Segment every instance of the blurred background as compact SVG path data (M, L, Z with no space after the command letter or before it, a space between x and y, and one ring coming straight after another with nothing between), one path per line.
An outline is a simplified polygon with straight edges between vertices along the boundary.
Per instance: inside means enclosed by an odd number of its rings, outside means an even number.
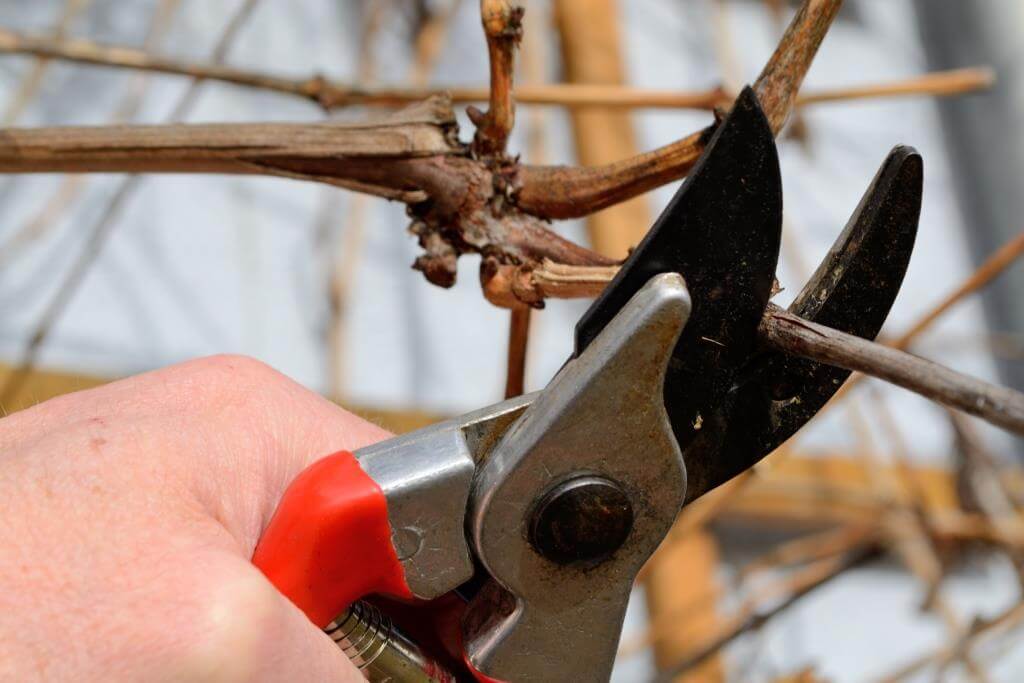
M475 256L462 257L458 282L449 290L429 285L410 265L419 252L402 204L299 181L250 177L168 175L132 176L7 176L0 178L0 392L7 413L64 392L204 355L227 352L255 356L317 391L398 431L499 401L505 388L509 314L482 299ZM695 505L646 571L632 604L615 680L641 682L680 668L677 681L1023 680L1024 648L1016 647L1024 562L1020 442L899 389L868 379L837 401L745 481ZM914 145L925 159L925 198L914 259L883 336L894 340L926 320L907 342L913 351L973 375L1024 389L1024 270L1011 264L1021 250L1024 78L1024 4L1010 0L973 3L932 0L847 0L804 84L806 94L896 83L952 68L993 67L997 83L984 91L941 97L939 84L902 97L863 96L802 106L780 139L786 218L777 302L788 304L835 239L887 152L896 144ZM488 63L477 3L466 0L130 0L0 1L0 27L16 34L126 46L188 62L215 62L301 79L319 74L345 83L418 87L487 86ZM528 3L516 83L600 82L674 91L734 90L757 77L796 6L781 0L536 0ZM380 114L381 108L349 107L327 113L303 98L210 81L38 58L6 48L0 56L0 119L5 127L134 123L356 120ZM653 149L707 125L709 112L678 109L586 109L520 105L510 150L530 163L597 164ZM673 184L587 221L557 223L560 234L619 258L637 241L679 184ZM526 390L542 388L571 352L572 328L588 301L551 301L531 318ZM871 547L875 560L848 570L840 564L849 552ZM458 107L464 140L474 130Z

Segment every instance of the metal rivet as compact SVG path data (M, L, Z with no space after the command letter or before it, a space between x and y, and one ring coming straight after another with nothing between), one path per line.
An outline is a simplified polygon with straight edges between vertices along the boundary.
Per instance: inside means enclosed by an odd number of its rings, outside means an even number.
M628 537L633 526L634 512L630 499L617 483L599 476L581 476L561 483L542 496L534 507L529 532L530 543L539 554L551 561L560 565L601 563L621 547Z

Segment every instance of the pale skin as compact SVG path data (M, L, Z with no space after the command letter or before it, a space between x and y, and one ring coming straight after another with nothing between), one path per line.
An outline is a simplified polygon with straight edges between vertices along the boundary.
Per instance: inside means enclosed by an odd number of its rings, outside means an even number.
M358 681L363 679L336 646L266 580L248 559L289 482L310 463L337 450L358 448L390 436L384 430L353 416L259 362L242 357L222 356L190 362L45 402L0 419L0 681Z

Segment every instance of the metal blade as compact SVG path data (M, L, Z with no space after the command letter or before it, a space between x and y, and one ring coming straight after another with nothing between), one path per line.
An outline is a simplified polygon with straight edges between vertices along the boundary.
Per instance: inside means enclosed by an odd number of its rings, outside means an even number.
M913 148L898 146L888 155L842 233L788 310L802 318L871 340L878 334L901 287L915 241L922 196L922 159ZM696 445L686 457L691 482L687 496L688 502L752 466L796 432L821 409L848 377L849 371L776 352L764 352L753 357L731 397L723 403L715 424L727 426L724 438ZM695 483L694 469L704 469L703 486Z
M780 244L782 209L781 177L773 134L752 89L745 88L710 140L701 159L639 246L634 250L614 279L576 326L576 353L577 357L637 291L659 272L681 273L694 301L692 313L673 353L665 379L664 400L677 441L684 454L697 435L704 431L735 383L736 375L756 349L757 327L771 293ZM686 456L689 485L706 491L706 463L694 463ZM724 429L713 433L724 437Z

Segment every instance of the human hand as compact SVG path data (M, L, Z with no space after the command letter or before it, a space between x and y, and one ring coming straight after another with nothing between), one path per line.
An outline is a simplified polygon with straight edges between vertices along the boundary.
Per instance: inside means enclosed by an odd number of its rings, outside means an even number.
M191 362L48 401L0 420L0 587L0 680L293 681L357 681L363 679L335 644L279 593L248 560L287 485L305 466L334 451L355 449L390 436L385 431L346 412L262 364L244 357L221 356Z

